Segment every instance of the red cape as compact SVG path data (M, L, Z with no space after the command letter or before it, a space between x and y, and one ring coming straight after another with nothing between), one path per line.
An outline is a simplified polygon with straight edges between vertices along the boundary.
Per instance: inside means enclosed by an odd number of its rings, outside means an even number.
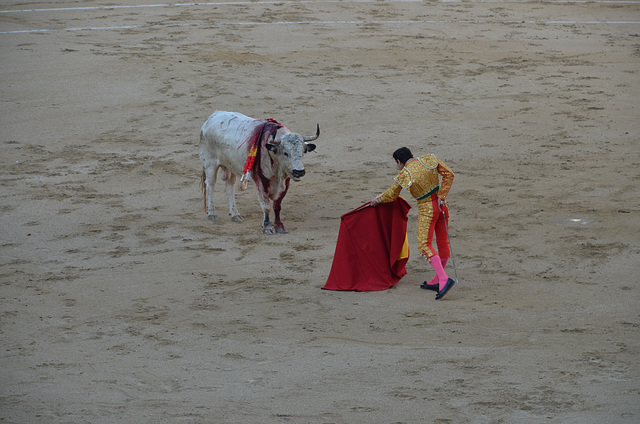
M407 232L407 214L412 207L400 196L395 202L379 204L375 207L366 207L366 204L342 216L332 267L324 289L332 290L377 291L391 288L407 273L405 266L408 259ZM403 246L405 251L402 259Z

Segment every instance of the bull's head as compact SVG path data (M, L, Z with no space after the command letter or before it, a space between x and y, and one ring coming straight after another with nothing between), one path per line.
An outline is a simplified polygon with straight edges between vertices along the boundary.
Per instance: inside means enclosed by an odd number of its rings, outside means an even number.
M276 157L282 170L295 181L299 181L305 174L304 166L302 160L303 154L313 151L316 147L316 145L308 142L318 139L320 132L318 124L316 135L304 137L295 133L284 134L280 138L276 138L277 130L272 131L272 140L266 144L266 148Z

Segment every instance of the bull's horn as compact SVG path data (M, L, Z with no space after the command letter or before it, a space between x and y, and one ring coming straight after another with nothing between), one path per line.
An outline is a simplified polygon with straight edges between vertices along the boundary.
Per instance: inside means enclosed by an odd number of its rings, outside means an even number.
M277 128L273 130L271 134L271 141L268 142L271 144L277 145L280 144L280 140L276 140L276 137L278 129Z
M317 130L315 135L314 136L310 136L304 137L303 138L305 142L316 140L319 137L320 133L319 124L317 124Z

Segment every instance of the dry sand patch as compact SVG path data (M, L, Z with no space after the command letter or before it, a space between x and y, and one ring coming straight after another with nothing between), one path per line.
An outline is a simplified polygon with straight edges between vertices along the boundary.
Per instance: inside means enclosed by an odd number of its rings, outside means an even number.
M0 332L2 342L0 416L4 422L307 422L630 423L638 421L638 287L639 254L638 123L639 8L636 3L376 2L257 2L126 8L64 2L29 4L17 1L2 6L0 37L2 178ZM452 240L460 283L441 303L417 287L432 272L414 252L405 278L393 289L380 293L341 293L321 291L332 262L340 216L387 188L395 172L389 154L400 145L440 155L457 174L450 199ZM199 191L198 131L215 109L235 110L256 117L274 117L298 133L311 133L320 124L318 151L306 156L307 175L290 189L282 208L289 235L269 237L260 234L261 213L253 189L237 195L243 223L207 221ZM415 207L410 214L410 244L415 251ZM216 202L226 201L219 186Z

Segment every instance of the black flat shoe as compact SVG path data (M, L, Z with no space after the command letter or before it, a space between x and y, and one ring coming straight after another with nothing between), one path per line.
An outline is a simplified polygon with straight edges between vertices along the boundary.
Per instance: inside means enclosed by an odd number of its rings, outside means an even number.
M420 288L428 290L432 290L437 292L439 288L439 286L436 282L436 284L429 284L425 281L424 283L420 285Z
M455 282L456 281L451 278L449 278L446 284L442 290L438 291L437 295L436 295L435 299L438 300L444 297L445 294L454 286Z

